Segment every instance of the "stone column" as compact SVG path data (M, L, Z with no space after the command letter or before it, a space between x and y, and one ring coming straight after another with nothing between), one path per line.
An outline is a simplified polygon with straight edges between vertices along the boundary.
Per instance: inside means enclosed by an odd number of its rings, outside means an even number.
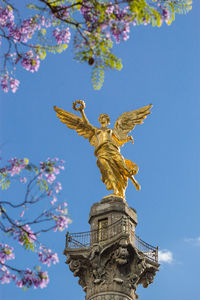
M78 235L72 235L67 237L67 244L64 253L67 257L67 263L74 276L79 276L79 282L86 294L85 300L134 300L138 298L136 290L139 283L146 287L153 282L154 276L158 269L159 265L153 255L155 251L150 248L149 253L141 251L138 246L135 234L135 228L137 224L137 215L135 210L129 207L123 199L114 196L110 196L102 199L99 203L95 203L92 207L90 212L89 221L91 227L89 244L85 244L77 240Z

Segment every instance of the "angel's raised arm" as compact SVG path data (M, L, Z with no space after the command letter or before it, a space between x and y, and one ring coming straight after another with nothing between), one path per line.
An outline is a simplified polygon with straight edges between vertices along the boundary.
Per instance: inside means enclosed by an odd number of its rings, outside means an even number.
M75 129L78 134L87 138L89 139L89 142L95 134L95 127L89 123L84 113L84 108L85 106L83 101L79 100L78 99L75 103L74 101L73 107L76 111L80 111L82 118L72 113L66 111L55 106L54 107L55 112L56 110L57 116L63 124L64 123L68 128L72 129ZM77 104L80 104L79 108L78 106L77 108Z
M86 116L84 111L85 107L85 102L82 100L76 100L73 104L73 106L72 106L75 111L80 111L82 118L83 122L87 124L90 124L91 125ZM78 108L77 105L80 104L80 105Z

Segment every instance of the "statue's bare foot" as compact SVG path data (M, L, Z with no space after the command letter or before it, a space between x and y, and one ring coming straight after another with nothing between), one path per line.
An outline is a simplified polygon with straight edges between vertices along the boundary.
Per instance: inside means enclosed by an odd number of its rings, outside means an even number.
M117 190L113 190L113 195L121 198L125 198L125 194L123 193L121 193Z

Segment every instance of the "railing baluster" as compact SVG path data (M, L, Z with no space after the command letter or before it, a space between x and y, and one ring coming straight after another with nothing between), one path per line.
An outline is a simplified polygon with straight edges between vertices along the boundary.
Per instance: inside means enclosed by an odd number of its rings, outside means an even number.
M105 228L101 229L101 241L111 240L110 239L119 234L124 234L124 233L129 235L131 241L134 242L135 247L140 251L147 257L152 260L156 262L158 262L158 247L154 247L140 239L132 230L131 227L130 220L124 217L121 218L114 223ZM99 230L95 230L93 231L79 233L75 233L69 234L71 233L67 232L66 237L66 248L83 248L92 246L92 244L99 242L100 232Z

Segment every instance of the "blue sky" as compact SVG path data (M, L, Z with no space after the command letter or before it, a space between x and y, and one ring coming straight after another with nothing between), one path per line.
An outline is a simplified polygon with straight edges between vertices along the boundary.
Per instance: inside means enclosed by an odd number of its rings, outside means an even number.
M0 93L0 128L2 151L1 155L5 160L11 157L27 157L35 163L50 157L58 157L66 160L66 170L60 178L63 185L63 190L60 197L68 203L69 212L73 221L69 228L69 232L89 231L88 219L90 208L93 203L99 201L108 193L100 178L92 148L87 141L59 122L53 110L53 104L73 113L72 102L77 99L84 99L86 103L86 114L91 123L98 127L98 114L107 112L111 117L111 128L119 115L126 111L133 110L148 104L153 103L152 114L146 119L143 125L136 127L133 133L135 144L126 144L122 150L124 157L138 164L140 170L136 177L143 189L138 193L130 182L125 196L128 204L137 210L138 218L137 234L143 239L153 245L158 245L161 251L170 251L173 258L171 263L163 262L153 284L146 289L138 288L139 299L168 300L177 300L200 299L199 277L200 229L199 213L200 209L200 141L199 137L200 123L200 10L198 1L194 1L193 10L186 16L177 16L175 22L170 26L164 26L158 29L149 27L134 27L130 39L116 48L116 53L122 58L124 67L121 71L107 72L103 88L99 91L94 91L90 83L90 67L74 62L70 48L62 55L49 55L41 65L39 72L32 74L22 70L18 70L18 76L22 83L16 95ZM65 233L53 233L46 238L49 245L59 253L60 264L49 269L50 281L48 288L41 290L29 290L25 292L12 285L1 285L0 300L46 299L73 300L84 299L84 294L65 263L65 258L62 254L65 242ZM16 258L16 263L19 267L27 254L23 252L21 257ZM31 259L28 263L32 266Z

